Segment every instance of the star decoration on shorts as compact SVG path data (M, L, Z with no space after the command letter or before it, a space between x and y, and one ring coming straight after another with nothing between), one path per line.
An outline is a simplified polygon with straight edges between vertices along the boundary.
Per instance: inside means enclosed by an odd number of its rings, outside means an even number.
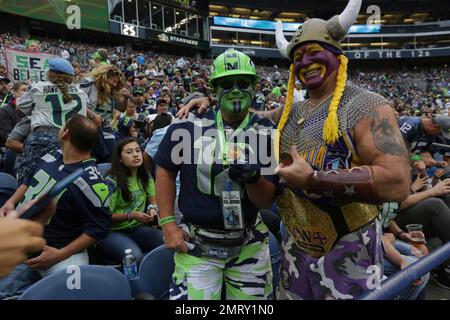
M355 185L351 186L348 186L344 185L345 190L344 194L348 196L349 197L351 197L356 193L354 189L355 189Z

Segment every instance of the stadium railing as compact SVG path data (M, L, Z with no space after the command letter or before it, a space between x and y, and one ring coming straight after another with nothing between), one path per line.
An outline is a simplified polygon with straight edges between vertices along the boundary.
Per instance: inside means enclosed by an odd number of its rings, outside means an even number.
M392 298L399 293L410 286L415 281L425 274L429 272L446 261L450 258L450 242L448 242L427 256L410 265L401 271L395 274L387 280L383 282L380 289L373 290L359 297L359 300L387 300Z

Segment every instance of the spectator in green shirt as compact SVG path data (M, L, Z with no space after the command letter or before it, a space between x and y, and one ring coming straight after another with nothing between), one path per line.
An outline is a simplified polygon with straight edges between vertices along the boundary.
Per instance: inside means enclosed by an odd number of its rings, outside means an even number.
M97 243L98 254L109 262L121 264L126 249L131 249L139 263L146 253L163 244L162 231L156 228L157 222L157 208L155 198L154 180L149 176L143 164L143 157L142 150L134 137L122 139L118 144L113 155L112 166L107 179L115 186L115 192L111 194L110 203L110 210L112 214L112 226L111 231L107 238Z

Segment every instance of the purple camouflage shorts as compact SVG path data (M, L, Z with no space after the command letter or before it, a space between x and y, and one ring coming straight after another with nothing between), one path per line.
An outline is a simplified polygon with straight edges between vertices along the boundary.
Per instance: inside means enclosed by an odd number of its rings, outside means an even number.
M282 259L280 273L280 283L278 295L278 299L310 300L355 299L367 291L379 288L383 274L383 255L381 241L381 228L379 222L375 221L354 232L348 234L338 240L331 251L319 258L312 257L299 249L290 235L286 232L282 232Z

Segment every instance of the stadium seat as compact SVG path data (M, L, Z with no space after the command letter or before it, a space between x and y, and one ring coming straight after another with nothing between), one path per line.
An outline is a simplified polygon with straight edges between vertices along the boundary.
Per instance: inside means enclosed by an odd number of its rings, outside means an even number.
M111 163L100 163L102 164L98 164L98 167L103 177L106 177L107 172L111 169Z
M12 196L18 187L18 183L16 179L12 176L6 173L0 172L0 207Z
M175 269L174 256L174 251L168 248L164 245L161 245L153 250L144 257L139 268L139 284L141 293L150 294L157 300L164 300L169 298L169 291L172 275Z
M109 267L92 265L79 266L79 287L75 279L76 275L75 271L61 270L56 272L42 279L27 289L19 298L19 300L132 300L130 285L123 274L113 268Z
M16 161L17 153L13 151L8 149L3 156L2 160L1 171L12 175L14 174L14 166Z
M270 232L269 233L269 249L270 253L271 261L273 276L273 295L275 299L275 296L276 290L279 283L280 271L281 257L280 248L277 240L275 236Z

